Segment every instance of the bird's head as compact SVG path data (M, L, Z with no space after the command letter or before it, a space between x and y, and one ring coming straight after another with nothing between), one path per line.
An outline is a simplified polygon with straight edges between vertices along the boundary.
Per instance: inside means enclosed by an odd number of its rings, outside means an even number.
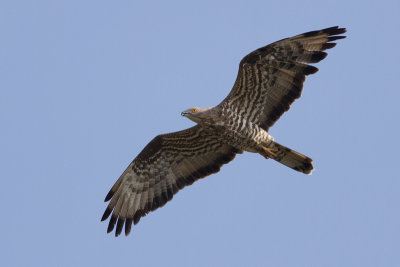
M181 113L181 115L186 117L191 120L197 123L202 123L205 118L206 120L208 113L208 111L212 108L199 108L195 107L197 108L191 108L186 110Z

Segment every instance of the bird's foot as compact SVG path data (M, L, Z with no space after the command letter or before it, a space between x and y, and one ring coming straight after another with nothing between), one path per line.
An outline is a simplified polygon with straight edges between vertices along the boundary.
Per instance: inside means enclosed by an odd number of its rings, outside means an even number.
M266 153L269 158L273 158L277 156L278 149L276 148L266 147L262 147L263 149Z

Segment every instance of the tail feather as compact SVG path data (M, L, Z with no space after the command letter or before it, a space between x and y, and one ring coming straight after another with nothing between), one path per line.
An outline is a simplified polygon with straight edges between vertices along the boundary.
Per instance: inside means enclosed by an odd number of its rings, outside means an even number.
M273 150L273 153L268 153L266 150L262 155L267 158L271 158L279 162L284 165L302 173L309 174L313 171L312 159L291 149L284 146L278 143L274 142L268 146L269 150Z

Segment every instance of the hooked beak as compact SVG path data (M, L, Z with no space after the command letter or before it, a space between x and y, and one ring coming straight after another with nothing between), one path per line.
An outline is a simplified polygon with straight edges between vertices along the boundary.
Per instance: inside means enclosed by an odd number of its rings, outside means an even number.
M187 112L181 112L181 116L186 116Z

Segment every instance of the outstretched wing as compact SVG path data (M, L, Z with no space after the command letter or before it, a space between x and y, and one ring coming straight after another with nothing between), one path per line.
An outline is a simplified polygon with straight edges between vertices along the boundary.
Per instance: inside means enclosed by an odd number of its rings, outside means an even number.
M232 160L240 151L230 146L224 144L216 137L205 131L199 125L179 132L160 135L154 138L131 163L114 185L106 197L105 202L111 200L101 220L106 220L112 213L107 232L111 232L117 223L115 235L119 236L125 223L125 235L130 233L132 223L137 224L141 218L151 211L163 206L167 202L181 189L199 179L219 171L222 165Z
M266 130L274 124L280 117L283 113L287 111L294 100L300 97L306 75L313 74L319 70L315 67L306 63L316 63L324 59L327 55L324 50L332 48L337 44L331 42L346 37L338 35L346 32L346 29L337 26L317 31L312 31L289 38L284 39L258 49L249 54L241 60L238 75L236 81L232 90L220 105L228 112L235 112L240 113L243 118L256 123Z

